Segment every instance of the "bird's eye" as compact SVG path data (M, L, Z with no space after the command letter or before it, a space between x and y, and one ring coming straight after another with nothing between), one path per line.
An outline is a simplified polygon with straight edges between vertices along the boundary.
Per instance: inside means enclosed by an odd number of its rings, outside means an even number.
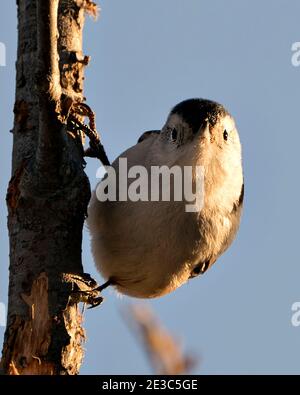
M223 137L226 142L228 139L228 133L226 129L225 129L223 133Z
M170 136L171 141L173 141L173 142L177 140L177 136L178 134L176 129L174 127L171 131Z

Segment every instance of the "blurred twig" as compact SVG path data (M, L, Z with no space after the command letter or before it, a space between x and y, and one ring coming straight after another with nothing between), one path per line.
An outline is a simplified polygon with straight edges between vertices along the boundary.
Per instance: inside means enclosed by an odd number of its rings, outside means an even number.
M185 374L193 368L194 368L197 363L196 359L190 355L184 355L180 342L163 327L149 307L143 304L144 305L133 305L129 306L124 317L130 329L138 333L143 343L146 352L153 368L156 374L167 375L172 375Z

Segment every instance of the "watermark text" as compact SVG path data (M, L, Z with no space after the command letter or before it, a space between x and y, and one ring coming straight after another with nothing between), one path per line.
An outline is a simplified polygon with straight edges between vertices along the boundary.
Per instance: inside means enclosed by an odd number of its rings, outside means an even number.
M0 66L4 67L5 65L6 67L6 47L4 43L0 41Z
M294 302L292 305L291 310L295 313L293 313L291 318L291 322L294 327L296 327L300 326L300 302Z
M5 304L0 302L0 327L5 327L6 325L6 308Z
M146 167L138 165L132 166L128 168L127 158L118 158L118 167L107 166L105 176L98 185L96 191L96 195L99 201L130 201L134 202L141 201L152 201L150 202L168 201L185 202L185 212L200 212L204 204L204 166L180 166L176 165L169 167L165 165L161 166L152 166ZM102 171L97 170L97 177Z
M300 65L300 42L294 42L291 47L291 48L292 53L291 62L294 67L299 67Z

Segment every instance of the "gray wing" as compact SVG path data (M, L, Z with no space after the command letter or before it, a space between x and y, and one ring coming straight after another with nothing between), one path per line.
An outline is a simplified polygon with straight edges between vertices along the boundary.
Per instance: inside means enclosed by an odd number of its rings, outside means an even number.
M243 207L244 193L244 184L243 182L241 189L240 195L238 201L234 202L232 210L229 214L228 217L232 224L232 227L228 237L227 240L225 240L223 248L222 253L228 248L235 238L240 224L240 221Z
M190 276L190 279L196 277L200 274L202 274L215 263L219 256L223 254L231 244L235 238L240 224L241 215L243 206L244 194L244 184L242 184L241 190L239 198L233 205L232 210L229 214L228 217L232 225L231 229L228 236L224 241L222 246L217 256L212 256L204 262L199 262L194 268Z

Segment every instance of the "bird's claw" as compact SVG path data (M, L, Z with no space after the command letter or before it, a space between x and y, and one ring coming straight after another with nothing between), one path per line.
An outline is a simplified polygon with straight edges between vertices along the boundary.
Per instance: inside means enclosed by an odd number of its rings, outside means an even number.
M85 288L94 290L98 286L97 282L93 279L89 273L82 273L78 274L69 274L70 277L71 275L72 281L74 281L81 290L80 283L82 287L87 287Z
M84 156L92 157L97 158L101 161L104 166L109 166L110 164L104 148L101 142L99 134L96 129L95 118L95 114L87 104L83 103L72 103L69 109L68 116L68 130L75 132L83 132L89 139L89 148L84 152ZM84 124L78 117L89 117L89 125Z
M89 305L88 309L91 309L99 306L104 300L104 298L100 296L101 297L93 298L92 300L89 304Z
M91 309L96 307L100 305L104 300L105 299L101 296L99 296L100 292L98 291L93 290L89 291L78 291L80 296L79 295L81 302L82 302L88 305L89 305L88 309Z
M87 273L82 273L80 274L66 274L66 281L71 282L77 287L72 291L71 299L72 297L73 302L79 303L80 302L88 304L90 309L99 306L103 302L104 298L100 296L101 290L96 281Z

